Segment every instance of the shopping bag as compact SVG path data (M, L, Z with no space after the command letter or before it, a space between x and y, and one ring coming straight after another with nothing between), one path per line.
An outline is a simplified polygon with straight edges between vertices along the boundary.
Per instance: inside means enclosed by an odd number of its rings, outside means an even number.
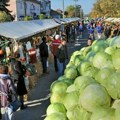
M14 112L18 109L20 109L18 108L22 105L20 101L16 98L15 101L11 102L10 105L12 108L13 112Z

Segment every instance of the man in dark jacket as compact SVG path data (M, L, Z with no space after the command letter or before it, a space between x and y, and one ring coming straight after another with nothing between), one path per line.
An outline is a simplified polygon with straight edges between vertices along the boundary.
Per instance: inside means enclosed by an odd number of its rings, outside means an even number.
M59 45L56 56L57 56L58 64L58 72L59 76L62 76L64 72L66 66L67 58L68 60L68 55L66 43L66 41L63 37L62 41L63 42Z
M27 91L24 80L25 70L22 64L21 65L21 61L19 61L20 54L19 56L19 54L15 54L15 57L13 58L11 58L11 63L10 64L12 71L12 76L11 74L14 83L16 87L16 91L20 101L22 103L21 108L21 109L25 109L26 107L24 104L24 95L27 94Z
M48 45L46 43L46 37L43 37L42 40L43 42L39 45L40 55L43 69L43 73L47 73L47 65L48 51Z

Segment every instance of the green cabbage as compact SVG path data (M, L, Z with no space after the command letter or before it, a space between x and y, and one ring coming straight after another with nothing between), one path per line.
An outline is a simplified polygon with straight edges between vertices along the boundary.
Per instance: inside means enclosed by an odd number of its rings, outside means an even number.
M94 56L93 61L93 66L100 69L105 67L114 68L112 63L112 59L110 55L104 52L99 52Z
M105 83L105 87L107 90L110 96L114 99L120 99L120 72L116 72L114 73L109 77L108 78Z
M67 110L74 106L80 104L78 103L79 99L79 92L75 91L72 92L68 93L67 93L64 99L64 102L63 103L65 107Z
M53 82L50 88L51 88L51 92L65 92L66 91L68 86L67 83L66 83L62 81L56 81L54 82Z
M78 71L80 75L84 75L86 72L87 71L92 67L91 63L88 61L82 61L80 65L78 67Z
M120 120L120 106L116 108L115 113L115 120Z
M90 120L91 115L92 114L86 111L86 110L81 107L77 105L78 106L75 106L73 107L68 110L67 111L67 116L69 120Z
M111 99L105 88L99 84L95 83L91 83L93 84L88 85L84 90L81 95L80 98L79 103L80 101L80 106L81 104L83 108L90 112L93 112L97 107L104 106L110 106Z
M100 108L96 108L92 114L91 119L92 120L115 120L115 110L109 107L104 108L106 107L98 107Z
M67 118L63 113L57 112L58 113L53 113L47 116L44 120L67 120Z
M78 73L77 69L75 69L74 65L73 67L69 67L65 69L64 74L66 78L68 78L73 79L73 80L77 77Z
M102 68L96 75L95 77L96 81L97 81L104 86L105 86L105 84L109 76L113 73L114 73L114 70L109 68Z
M117 49L112 56L112 60L113 64L116 69L120 69L120 49Z
M50 102L53 103L63 103L64 99L64 98L66 94L65 92L53 92L50 97Z
M78 90L80 94L81 94L84 89L90 84L92 83L96 83L96 81L92 78L88 76L80 76L76 78L74 82L74 84L76 88L76 90Z
M74 84L73 84L69 86L66 91L68 93L75 91L76 91L76 88Z
M101 50L101 52L105 50L108 46L106 41L102 40L100 40L96 41L93 45L92 43L92 49L94 52L98 52L99 51L100 52Z
M63 104L61 103L53 103L49 105L46 111L47 115L47 116L53 113L59 112L62 113L66 114L66 110Z

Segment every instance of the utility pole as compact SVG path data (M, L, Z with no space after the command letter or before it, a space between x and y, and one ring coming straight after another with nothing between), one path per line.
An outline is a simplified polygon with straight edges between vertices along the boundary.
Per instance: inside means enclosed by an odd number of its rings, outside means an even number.
M77 7L76 2L79 0L74 0L75 4L75 18L77 15Z
M64 0L63 1L63 20L64 18Z

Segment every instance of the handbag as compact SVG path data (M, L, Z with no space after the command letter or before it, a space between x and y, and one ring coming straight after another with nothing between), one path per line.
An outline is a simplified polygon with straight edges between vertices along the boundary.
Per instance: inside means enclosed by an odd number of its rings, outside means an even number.
M16 97L15 101L11 102L10 105L12 108L13 112L14 112L18 109L19 109L20 106L21 108L22 103L19 101L17 97Z

